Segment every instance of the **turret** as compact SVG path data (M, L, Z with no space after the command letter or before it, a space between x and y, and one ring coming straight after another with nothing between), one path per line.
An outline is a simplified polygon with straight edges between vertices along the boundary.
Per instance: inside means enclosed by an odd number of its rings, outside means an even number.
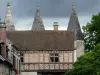
M5 29L8 31L14 31L15 29L14 25L12 21L12 16L10 8L10 3L8 1L7 6L6 15L4 20L7 28Z
M73 4L72 10L70 18L68 25L67 31L73 31L75 34L75 49L77 50L74 50L74 63L77 59L77 58L84 54L84 45L83 36L79 22L77 14L75 9L75 5Z
M75 40L83 40L83 36L79 22L77 14L75 9L75 5L73 4L72 10L70 18L68 25L68 26L67 30L70 31L74 31L75 33Z
M43 21L40 14L40 9L38 5L36 11L36 12L34 20L32 27L31 31L32 30L45 30L44 26Z

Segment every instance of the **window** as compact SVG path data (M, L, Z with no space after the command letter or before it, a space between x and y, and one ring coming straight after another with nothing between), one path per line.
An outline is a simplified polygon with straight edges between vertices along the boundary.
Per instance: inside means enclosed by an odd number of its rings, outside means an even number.
M20 73L20 59L19 61L19 75Z
M15 69L16 67L16 58L13 54L13 65Z
M50 62L59 62L59 54L57 53L50 53Z
M25 61L23 59L23 53L21 52L20 54L21 58L21 62Z
M2 53L2 45L0 43L0 56Z
M4 42L0 40L0 55L2 55L2 48L4 44Z
M8 46L6 46L6 58L8 58L8 50L9 52Z
M23 62L23 57L21 57L21 62Z

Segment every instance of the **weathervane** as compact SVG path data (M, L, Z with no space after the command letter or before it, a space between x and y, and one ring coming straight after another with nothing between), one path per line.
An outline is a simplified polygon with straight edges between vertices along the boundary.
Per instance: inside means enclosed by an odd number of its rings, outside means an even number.
M72 0L72 6L75 7L75 0Z
M10 6L10 0L7 0L7 6Z
M5 0L8 1L6 2L10 4L12 1L13 0Z
M37 6L38 8L39 6L39 4L40 0L37 0L37 4L36 2Z

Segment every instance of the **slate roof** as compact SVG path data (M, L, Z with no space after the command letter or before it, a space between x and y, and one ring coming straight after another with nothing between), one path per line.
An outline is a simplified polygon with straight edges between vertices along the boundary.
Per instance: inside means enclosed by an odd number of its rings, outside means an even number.
M79 22L77 14L75 8L75 6L73 4L72 11L68 25L68 26L67 30L70 31L74 31L75 33L75 40L83 40L83 36Z
M43 21L40 14L40 9L38 5L37 8L34 20L32 27L31 31L32 30L45 30L44 26Z
M40 31L34 30L36 31L11 31L7 32L7 38L16 45L19 50L74 50L74 33L71 31L58 31L48 30Z

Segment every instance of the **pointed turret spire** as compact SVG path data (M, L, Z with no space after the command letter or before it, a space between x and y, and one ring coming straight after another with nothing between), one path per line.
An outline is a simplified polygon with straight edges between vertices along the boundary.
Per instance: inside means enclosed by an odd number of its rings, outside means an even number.
M34 20L32 27L32 30L45 30L43 23L43 21L40 15L40 9L38 5L37 8Z
M10 6L10 4L11 3L7 2L7 6Z
M7 28L5 29L8 31L14 31L15 29L14 25L12 21L12 16L10 8L10 4L11 3L7 2L7 9L6 13L5 20L4 20Z
M68 25L68 26L67 30L70 31L74 31L75 33L75 40L83 40L83 37L81 29L78 18L75 8L75 4L73 4L72 9L71 15L70 18Z

